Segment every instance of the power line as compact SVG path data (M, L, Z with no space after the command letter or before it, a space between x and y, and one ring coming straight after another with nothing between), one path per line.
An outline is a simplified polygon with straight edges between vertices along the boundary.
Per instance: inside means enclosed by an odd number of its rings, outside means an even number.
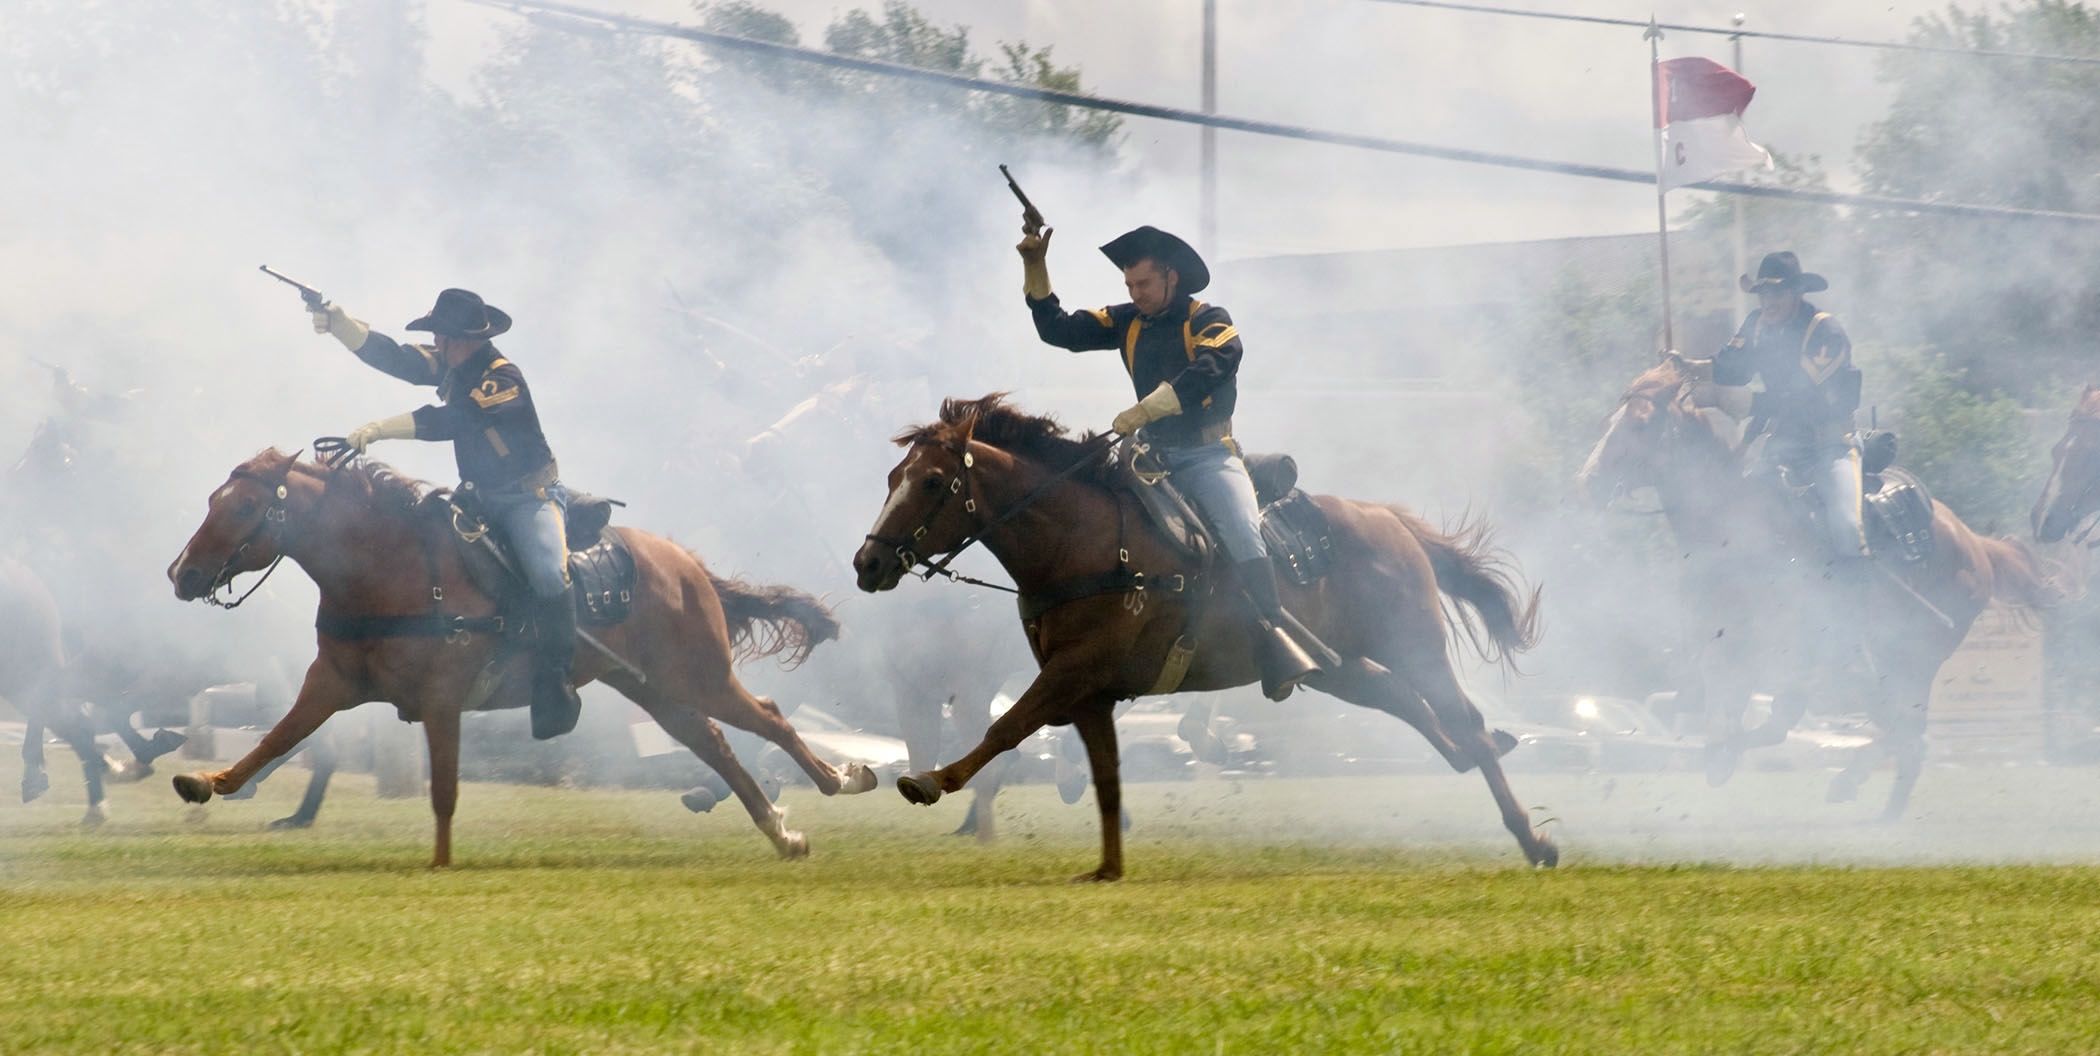
M1385 4L1614 26L1648 28L1652 25L1670 31L1887 50L2079 65L2100 65L2100 57L2078 56L1963 48L1835 37L1751 31L1741 29L1666 23L1459 3L1448 0L1373 0Z
M1494 152L1440 146L1221 115L1023 85L719 33L666 22L600 12L550 0L464 0L469 3L512 11L549 28L595 36L617 31L667 37L800 62L1061 105L1289 139L1450 161L1654 186L1654 172L1548 160ZM1895 198L1729 182L1712 181L1685 186L1721 193L1922 214L2100 224L2100 215Z

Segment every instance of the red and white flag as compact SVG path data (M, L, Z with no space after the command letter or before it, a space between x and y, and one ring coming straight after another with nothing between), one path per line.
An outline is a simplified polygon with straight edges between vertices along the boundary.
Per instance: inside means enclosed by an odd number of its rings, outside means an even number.
M1664 61L1656 65L1657 94L1660 104L1655 123L1662 133L1663 157L1658 180L1663 191L1751 168L1772 168L1770 154L1749 139L1740 119L1755 93L1755 86L1736 72L1708 59L1693 57Z

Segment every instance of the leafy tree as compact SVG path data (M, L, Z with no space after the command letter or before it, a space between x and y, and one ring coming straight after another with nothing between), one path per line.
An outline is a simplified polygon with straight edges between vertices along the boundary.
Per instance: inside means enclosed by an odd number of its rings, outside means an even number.
M2094 331L2100 327L2100 233L2084 226L1900 215L1866 215L1859 228L1868 255L1861 270L1881 334L1901 343L1934 346L1974 393L2004 392L2025 400L2043 399L2061 379L2090 374ZM1870 127L1860 143L1866 189L1881 195L2000 204L2034 209L2100 212L2100 67L1916 53L1892 53L1883 60L1881 77L1897 90L1887 117ZM2100 12L2072 0L2032 0L1994 12L1953 7L1916 23L1910 40L1932 46L2100 56Z

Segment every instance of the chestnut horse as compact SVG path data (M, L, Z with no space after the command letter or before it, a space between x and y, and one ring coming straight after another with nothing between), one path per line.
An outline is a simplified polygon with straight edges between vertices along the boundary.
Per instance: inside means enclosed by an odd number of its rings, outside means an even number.
M433 598L441 598L443 621L477 622L497 612L496 602L474 586L459 558L444 496L373 463L353 462L333 469L272 450L246 461L210 496L207 517L167 571L180 600L212 598L238 574L265 569L283 557L301 564L320 589L320 611L343 618L412 619L433 613ZM634 664L646 682L591 651L578 651L574 674L579 685L599 678L641 706L662 728L720 773L782 857L801 857L809 847L730 752L714 719L749 730L780 746L826 795L868 791L875 783L873 772L856 765L843 772L814 757L771 700L750 695L733 674L736 660L776 654L796 664L816 645L835 636L838 625L818 600L784 587L756 588L712 575L692 553L656 535L621 527L639 570L632 613L623 623L597 630L606 646ZM425 723L436 828L433 867L451 863L451 822L457 797L460 718L478 674L499 654L496 636L440 631L431 635L344 639L318 633L318 652L291 709L248 755L228 769L176 777L177 792L192 803L237 791L270 761L291 750L337 712L371 701L390 701L405 719ZM523 683L531 657L517 652L502 667L510 682ZM490 706L520 706L525 695L497 691L486 698Z
M1116 702L1153 692L1177 639L1187 634L1198 646L1174 692L1218 690L1256 682L1252 637L1228 573L1203 575L1147 528L1135 498L1111 483L1094 436L1074 439L1052 419L1021 414L996 393L976 400L945 400L938 421L897 436L907 455L888 475L889 498L854 561L861 590L889 591L924 557L955 552L979 535L1027 599L1062 599L1023 624L1041 669L1022 697L990 726L981 743L950 765L898 778L899 791L913 803L928 804L962 787L992 760L1047 724L1074 724L1086 747L1101 817L1102 859L1097 869L1074 879L1104 881L1122 877L1120 777L1113 711ZM1553 841L1534 830L1499 766L1499 757L1514 741L1492 736L1452 670L1441 590L1464 607L1457 610L1484 657L1505 660L1536 642L1537 593L1525 597L1479 527L1443 534L1398 507L1320 496L1315 500L1333 527L1333 574L1306 589L1284 582L1287 604L1346 661L1306 683L1348 701L1388 712L1414 725L1457 771L1479 767L1508 827L1531 863L1551 866L1559 856ZM1142 572L1150 590L1086 590L1125 569Z
M1710 777L1725 781L1743 750L1779 744L1805 713L1810 693L1855 703L1872 717L1881 732L1832 780L1830 800L1846 801L1887 754L1896 756L1896 779L1883 817L1900 818L1923 765L1927 710L1934 676L1991 600L2037 610L2060 602L2062 592L2023 543L1978 535L1936 499L1933 506L1931 555L1916 563L1880 557L1865 598L1834 597L1824 567L1825 546L1806 517L1807 504L1767 474L1745 477L1732 419L1692 405L1690 371L1671 358L1640 374L1626 390L1577 479L1599 501L1640 487L1653 487L1680 550L1687 642L1697 657L1691 690L1704 697L1709 720ZM1861 619L1872 671L1854 672L1820 643L1841 639L1834 621ZM1774 696L1771 719L1752 731L1740 727L1750 694L1763 690Z

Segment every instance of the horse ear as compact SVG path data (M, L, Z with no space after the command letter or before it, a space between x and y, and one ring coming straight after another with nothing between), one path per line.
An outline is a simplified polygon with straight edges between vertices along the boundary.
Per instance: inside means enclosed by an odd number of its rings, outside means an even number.
M952 433L954 450L960 451L967 448L973 437L975 428L979 419L979 411L973 407L955 423Z

